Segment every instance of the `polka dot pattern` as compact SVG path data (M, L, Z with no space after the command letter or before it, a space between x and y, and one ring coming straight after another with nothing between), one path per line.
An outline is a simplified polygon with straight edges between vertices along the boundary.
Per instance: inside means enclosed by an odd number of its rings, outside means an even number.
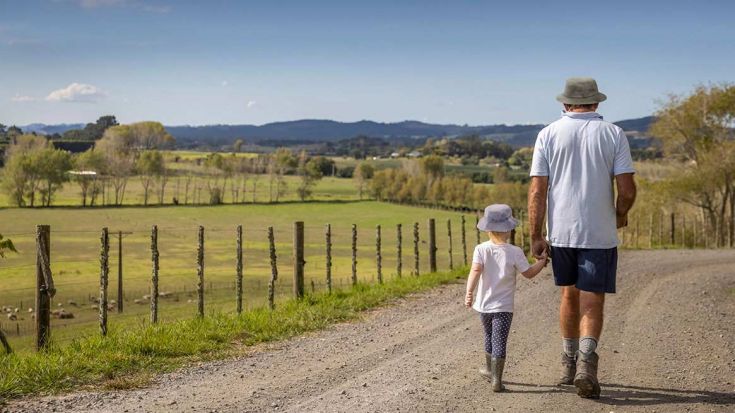
M480 313L480 317L485 331L485 352L496 358L505 358L506 354L506 346L512 320L513 316L513 312L501 312L497 313Z

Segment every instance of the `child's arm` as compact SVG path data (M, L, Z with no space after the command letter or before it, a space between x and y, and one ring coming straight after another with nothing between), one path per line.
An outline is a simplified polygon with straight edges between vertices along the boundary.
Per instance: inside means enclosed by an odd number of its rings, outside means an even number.
M544 253L541 259L537 260L529 269L522 273L523 276L529 279L533 278L545 267L548 262L548 256Z
M478 284L480 275L484 270L483 264L477 263L473 263L469 274L467 283L465 301L465 307L471 307L473 300L474 292Z

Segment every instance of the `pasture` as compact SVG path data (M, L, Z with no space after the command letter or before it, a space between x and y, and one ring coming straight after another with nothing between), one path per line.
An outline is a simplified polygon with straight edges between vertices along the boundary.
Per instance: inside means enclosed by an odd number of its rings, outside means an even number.
M235 311L235 226L242 223L244 229L244 284L245 308L264 306L270 270L266 229L274 225L280 277L277 283L277 300L290 296L292 271L292 225L295 220L305 221L305 275L307 291L323 291L325 287L325 224L332 224L333 258L332 271L335 289L348 286L351 269L351 224L358 225L358 279L362 282L375 282L376 225L382 225L383 275L387 279L396 275L396 224L403 224L403 275L408 276L413 268L413 222L419 222L421 235L421 272L428 272L426 237L427 218L436 218L437 225L438 267L448 269L447 220L452 219L454 242L454 267L463 265L459 213L367 201L363 202L322 202L242 205L97 208L0 209L0 232L14 240L19 252L0 262L0 306L18 307L20 320L16 323L3 318L0 322L17 349L30 349L33 324L28 308L33 307L35 276L35 224L51 225L51 263L58 292L53 302L53 309L62 308L73 313L74 319L52 321L52 337L58 342L96 332L97 312L92 299L99 295L99 257L101 228L107 226L111 233L109 298L117 301L117 231L132 232L123 238L124 312L110 314L111 326L142 322L147 319L148 303L143 297L148 293L151 271L150 232L152 224L159 226L160 276L160 291L171 294L159 301L160 321L165 322L196 315L196 242L198 225L205 226L205 305L207 313ZM474 215L467 216L468 254L475 243Z

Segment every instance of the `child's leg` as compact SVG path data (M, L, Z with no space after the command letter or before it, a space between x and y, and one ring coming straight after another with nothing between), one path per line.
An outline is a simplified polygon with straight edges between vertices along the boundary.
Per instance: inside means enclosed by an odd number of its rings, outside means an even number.
M492 354L493 344L492 345L493 331L493 313L480 313L481 322L482 322L484 330L484 334L485 352L488 354Z
M499 313L494 313L492 319L491 338L492 342L491 347L492 351L491 353L494 358L505 358L507 341L513 317L513 313L509 312L503 312Z

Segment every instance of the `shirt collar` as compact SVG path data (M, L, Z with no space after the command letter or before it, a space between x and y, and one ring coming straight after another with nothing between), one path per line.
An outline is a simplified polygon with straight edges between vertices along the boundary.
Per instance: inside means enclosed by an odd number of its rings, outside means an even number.
M562 117L568 117L574 119L603 119L603 116L596 112L572 112L562 111Z

